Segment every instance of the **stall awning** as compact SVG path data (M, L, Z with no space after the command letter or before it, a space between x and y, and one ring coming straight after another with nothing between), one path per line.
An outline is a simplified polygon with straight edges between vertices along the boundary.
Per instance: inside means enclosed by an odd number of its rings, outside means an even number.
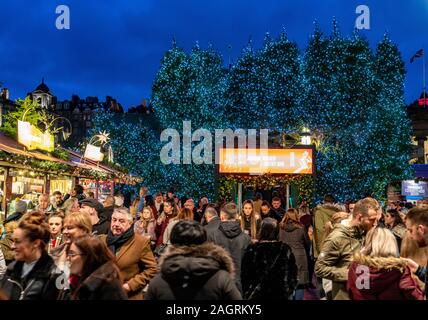
M13 139L4 135L3 133L0 133L0 150L11 154L15 154L35 158L41 160L51 161L67 165L74 166L72 162L60 159L35 151L29 151L24 149L26 148Z
M8 154L12 154L32 158L39 160L55 162L66 166L70 167L69 174L75 176L83 176L88 178L92 177L96 177L100 175L113 178L118 178L132 181L136 179L136 178L103 164L87 159L83 158L82 154L68 149L62 149L69 154L69 160L67 161L36 151L30 151L25 149L25 147L13 139L0 132L0 150ZM6 160L2 160L3 165L14 166L14 165ZM21 166L29 167L29 165L22 164ZM50 172L49 170L41 170L43 171ZM87 171L84 173L81 171L83 170ZM94 172L94 174L90 174L90 172Z

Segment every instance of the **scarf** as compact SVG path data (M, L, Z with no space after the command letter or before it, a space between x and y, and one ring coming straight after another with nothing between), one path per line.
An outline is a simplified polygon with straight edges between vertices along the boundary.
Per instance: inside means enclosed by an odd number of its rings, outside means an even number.
M125 232L119 236L113 236L113 235L110 229L107 236L107 245L112 252L116 255L116 254L125 243L134 236L134 225L130 225L132 226Z

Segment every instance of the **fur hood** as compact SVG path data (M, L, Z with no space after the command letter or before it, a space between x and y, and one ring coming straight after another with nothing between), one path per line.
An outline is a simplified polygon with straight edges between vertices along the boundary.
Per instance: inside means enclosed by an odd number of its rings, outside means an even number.
M398 269L401 273L405 271L406 265L406 261L400 258L394 257L372 257L363 255L358 253L354 257L354 262L360 265L365 265L372 269L383 270L388 270Z
M204 283L213 275L220 270L227 271L234 279L235 271L233 261L228 252L221 247L212 243L203 243L205 244L194 246L176 246L170 245L162 256L159 262L160 270L163 278L170 282L178 284L186 282L195 283Z

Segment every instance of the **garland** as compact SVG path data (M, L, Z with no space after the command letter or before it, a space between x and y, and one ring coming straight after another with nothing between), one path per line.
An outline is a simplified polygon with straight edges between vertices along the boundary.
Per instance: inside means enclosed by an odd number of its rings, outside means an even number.
M299 203L304 200L311 206L313 202L314 190L314 177L310 175L288 175L276 176L268 174L256 176L227 175L219 178L218 199L224 201L233 201L231 194L235 183L240 183L257 188L264 189L271 188L277 185L285 185L287 184L294 185L297 189L299 195L298 200Z

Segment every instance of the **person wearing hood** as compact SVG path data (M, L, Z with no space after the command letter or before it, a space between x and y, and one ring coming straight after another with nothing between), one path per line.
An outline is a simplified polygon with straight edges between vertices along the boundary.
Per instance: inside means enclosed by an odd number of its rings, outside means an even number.
M223 248L212 243L206 242L206 232L202 226L195 221L187 220L181 220L173 228L171 234L171 244L163 255L160 260L160 273L156 275L150 283L145 300L238 300L242 299L241 295L236 286L233 280L234 276L234 263L228 252Z
M104 209L102 204L96 200L91 198L87 198L79 202L81 207L80 212L86 213L90 217L92 224L92 230L94 235L99 235L108 233L110 229L110 223L107 218L102 215L103 209Z
M107 235L101 235L100 238L106 242L107 246L116 257L116 261L120 271L123 282L122 286L130 300L142 300L144 296L143 291L150 281L155 275L157 266L155 258L151 249L150 238L140 235L134 233L133 218L128 209L124 208L115 208L112 217L111 228Z
M284 243L290 246L296 260L298 271L298 287L296 288L295 299L298 300L303 300L304 294L304 287L310 283L309 274L307 255L307 251L309 250L310 242L308 235L305 230L304 226L300 223L298 210L292 208L287 210L280 224L279 239Z
M333 300L348 300L349 298L346 288L346 284L348 279L348 270L353 258L354 253L361 249L364 239L364 234L374 227L375 227L379 218L379 207L376 205L377 201L371 198L365 198L357 202L354 209L351 222L349 226L345 226L341 224L336 224L333 230L326 238L322 247L322 251L319 255L315 265L315 272L317 276L328 280L332 280L332 296Z
M342 211L335 203L335 198L331 195L325 195L324 198L323 204L319 204L314 210L314 222L313 245L313 250L314 258L316 259L321 251L322 241L324 237L324 227L327 222L330 221L334 213Z
M252 243L246 250L242 263L242 270L241 274L243 291L243 295L245 299L254 300L289 300L293 299L293 293L297 285L298 279L297 280L298 271L295 258L289 245L278 240L279 232L278 223L276 219L270 218L266 218L262 221L260 231L258 235L258 242Z
M360 252L355 254L353 261L349 269L348 278L348 292L351 300L423 300L423 294L415 279L412 278L411 271L404 259L400 258L397 243L395 237L392 232L385 228L377 227L367 233L365 246Z
M240 278L242 259L245 251L251 242L250 236L242 231L238 217L238 211L235 203L227 203L221 208L220 217L221 221L218 229L211 233L208 237L208 241L212 242L226 249L230 254L234 262L236 273L235 281L238 289L242 292L241 277Z

